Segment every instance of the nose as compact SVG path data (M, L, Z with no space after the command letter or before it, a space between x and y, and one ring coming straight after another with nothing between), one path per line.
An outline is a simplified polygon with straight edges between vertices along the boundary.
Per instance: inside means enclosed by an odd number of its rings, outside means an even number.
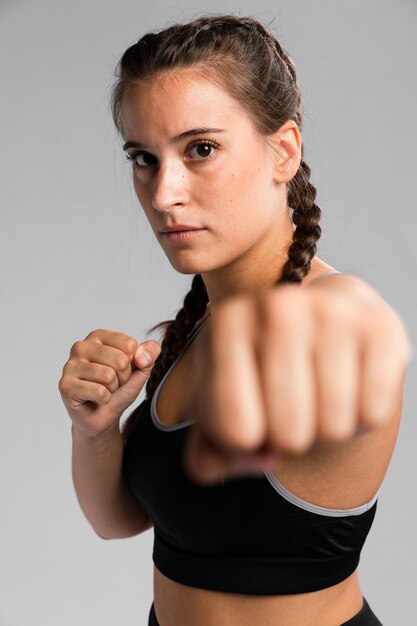
M186 187L186 174L181 167L175 164L166 164L159 168L157 173L153 182L154 186L152 194L152 205L157 211L164 212L174 205L185 204L188 199L188 193Z

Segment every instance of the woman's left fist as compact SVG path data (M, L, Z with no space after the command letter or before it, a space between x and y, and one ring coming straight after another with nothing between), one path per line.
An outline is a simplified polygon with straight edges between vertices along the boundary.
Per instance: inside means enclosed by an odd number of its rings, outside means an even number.
M358 430L369 429L381 424L390 417L412 353L402 320L372 287L358 278L345 276L314 283L310 286L282 285L260 291L254 296L233 296L211 307L211 317L195 347L196 398L192 409L197 422L189 428L185 451L185 470L198 483L213 483L235 474L258 473L270 469L279 452L304 454L317 439L338 442L353 437Z

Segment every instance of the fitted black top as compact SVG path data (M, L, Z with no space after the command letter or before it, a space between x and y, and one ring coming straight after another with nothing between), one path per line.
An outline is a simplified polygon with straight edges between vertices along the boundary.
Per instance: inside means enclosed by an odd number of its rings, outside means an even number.
M217 484L202 486L192 481L184 470L182 452L192 420L169 426L162 424L156 412L156 401L164 380L203 325L204 320L191 335L181 353L163 377L151 400L146 398L133 412L135 417L126 442L123 460L123 466L128 485L142 507L150 516L154 525L153 561L159 570L170 579L189 586L240 594L274 595L311 592L337 584L353 573L360 561L360 554L376 512L378 491L369 503L350 509L328 509L302 500L283 487L275 473L266 471L260 476L246 476L229 478Z

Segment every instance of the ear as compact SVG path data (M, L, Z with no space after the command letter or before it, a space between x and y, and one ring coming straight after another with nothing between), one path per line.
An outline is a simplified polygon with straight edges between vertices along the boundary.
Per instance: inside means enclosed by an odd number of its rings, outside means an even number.
M268 138L273 145L274 153L274 160L273 177L276 182L280 183L289 182L295 175L299 168L301 160L302 140L300 131L297 124L292 120L287 120L276 133Z

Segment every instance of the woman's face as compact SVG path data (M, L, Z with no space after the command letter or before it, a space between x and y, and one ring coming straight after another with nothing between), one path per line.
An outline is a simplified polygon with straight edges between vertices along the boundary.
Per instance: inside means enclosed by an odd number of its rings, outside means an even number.
M133 178L135 191L157 239L173 267L181 273L190 274L224 271L235 274L249 267L248 262L253 262L260 273L265 262L269 266L280 254L286 261L286 245L292 240L293 230L291 219L288 214L285 183L277 182L274 176L274 162L273 151L257 134L249 117L239 104L217 84L188 69L180 72L168 73L158 79L132 89L125 97L122 108L122 123L126 140L125 151L133 160ZM167 226L186 225L202 229L192 237L179 243L170 241L161 231ZM199 128L198 132L174 139L177 135Z

